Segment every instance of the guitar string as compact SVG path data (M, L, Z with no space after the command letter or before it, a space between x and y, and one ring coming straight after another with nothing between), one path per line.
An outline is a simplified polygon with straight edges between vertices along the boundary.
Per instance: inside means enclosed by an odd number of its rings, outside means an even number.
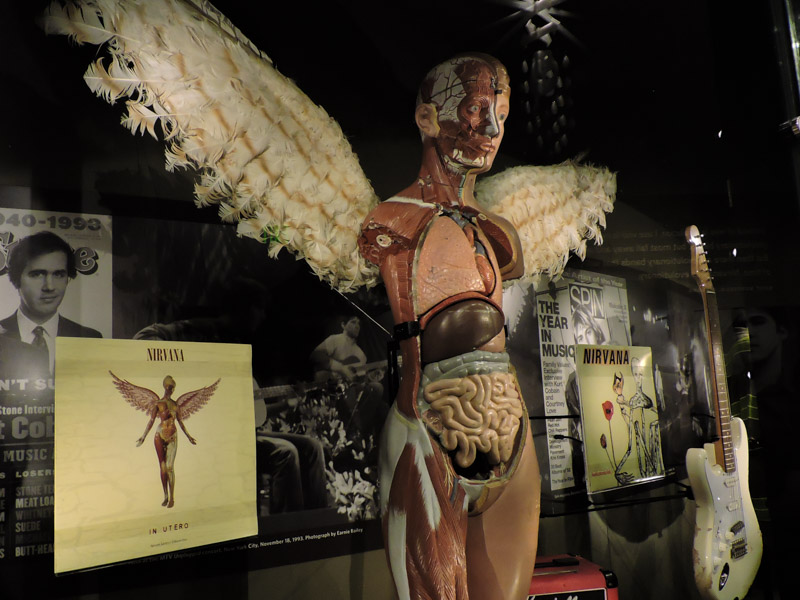
M720 532L732 553L734 541L741 538L747 545L747 530L744 517L743 497L741 491L741 479L738 466L731 425L732 413L727 387L727 378L722 350L721 335L719 329L719 319L712 323L710 312L712 308L718 316L718 311L715 294L705 289L709 313L709 335L712 345L712 356L714 364L718 404L717 409L720 414L720 432L722 437L724 462L730 462L730 472L726 471L723 463L723 485L729 484L727 496L729 501L724 508L732 514L734 526L738 521L744 526L730 541L725 537L730 528L724 532ZM722 427L723 409L727 423L726 427ZM731 503L737 507L733 510L730 509Z

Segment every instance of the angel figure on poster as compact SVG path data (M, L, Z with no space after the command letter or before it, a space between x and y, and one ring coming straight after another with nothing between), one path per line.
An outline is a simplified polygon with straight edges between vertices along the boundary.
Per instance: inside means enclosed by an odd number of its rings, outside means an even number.
M606 213L611 211L616 182L609 170L572 164L543 167L516 167L477 183L476 176L488 170L497 152L509 106L510 88L506 69L494 58L476 54L459 56L434 68L424 80L415 114L423 139L423 162L417 182L380 204L338 124L273 67L271 60L207 1L83 0L76 5L52 4L44 18L45 31L70 35L75 41L104 45L111 58L99 58L84 75L89 88L109 102L126 99L125 127L156 136L160 127L167 143L167 169L194 168L201 174L194 190L198 205L217 204L223 221L238 222L238 232L268 243L271 257L284 247L306 261L317 276L342 293L384 280L403 353L403 372L393 414L393 427L382 436L381 505L387 556L400 598L445 597L486 600L515 598L527 591L533 567L538 529L538 468L516 379L504 349L502 286L516 277L529 281L540 275L559 276L571 252L584 257L587 238L599 241ZM494 401L508 404L506 415L477 447L472 430L453 416L468 402L485 411L482 399L500 389ZM427 383L425 400L416 396L420 376L463 360L465 369L453 380L439 372ZM481 477L484 465L495 479L472 485L461 468ZM489 386L475 398L463 391L476 384Z
M201 388L183 394L175 400L172 396L177 384L169 374L163 380L164 393L161 397L154 391L119 378L113 372L109 371L115 386L127 402L134 408L148 414L150 418L141 437L136 442L137 447L142 445L158 417L159 421L154 436L154 445L158 460L160 477L164 495L162 506L173 508L175 500L175 461L178 443L178 433L177 426L179 426L191 444L196 445L197 441L187 431L184 421L205 406L217 388L220 378L209 386Z

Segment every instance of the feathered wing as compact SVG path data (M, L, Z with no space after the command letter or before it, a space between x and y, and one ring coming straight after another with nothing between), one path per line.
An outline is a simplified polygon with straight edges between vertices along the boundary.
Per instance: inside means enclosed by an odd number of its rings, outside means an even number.
M479 181L476 187L476 198L482 207L509 220L516 229L522 243L525 266L524 280L532 280L541 274L556 278L561 274L571 253L585 259L587 239L592 239L598 244L602 243L601 228L605 227L605 215L612 211L616 192L616 175L604 168L565 163L560 165L514 167Z
M140 410L148 414L152 412L154 406L158 403L160 399L157 393L149 389L131 383L116 376L113 372L109 371L112 378L113 383L127 402L136 409Z
M193 414L201 409L210 400L218 385L221 379L219 379L209 386L185 393L178 398L176 402L178 406L178 414L182 420L185 420Z
M128 112L122 123L134 133L146 131L156 137L158 124L166 142L166 169L191 167L200 171L195 190L198 205L218 204L222 220L239 222L238 232L270 243L271 257L284 247L305 259L318 276L344 292L377 282L377 269L362 258L356 246L360 223L378 200L338 124L274 67L268 57L261 52L211 4L203 0L78 0L77 6L52 3L41 20L46 32L67 35L76 42L103 45L109 54L90 66L84 77L91 90L111 103L125 98Z
M200 172L195 191L198 205L219 204L222 220L238 221L238 232L269 243L271 257L284 247L305 259L319 277L345 293L378 282L378 270L362 258L356 245L361 221L378 201L339 125L274 68L269 58L260 51L210 3L201 0L78 0L77 5L51 4L42 20L46 32L67 35L76 42L104 45L110 58L99 58L84 74L90 88L109 102L126 99L127 113L122 123L134 133L146 131L155 137L159 126L167 144L167 168L192 167ZM568 164L548 167L516 167L478 183L478 201L487 209L506 217L517 227L525 249L526 279L540 274L559 275L572 251L584 257L587 238L600 242L606 212L611 210L616 185L614 176L606 170Z

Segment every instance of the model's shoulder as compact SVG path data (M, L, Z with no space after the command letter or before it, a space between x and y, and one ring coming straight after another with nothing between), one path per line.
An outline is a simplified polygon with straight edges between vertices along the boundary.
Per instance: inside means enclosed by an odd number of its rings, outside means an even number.
M362 224L362 232L358 243L363 255L373 263L380 264L382 256L413 248L426 225L441 210L438 205L400 196L395 196L381 203L370 212Z

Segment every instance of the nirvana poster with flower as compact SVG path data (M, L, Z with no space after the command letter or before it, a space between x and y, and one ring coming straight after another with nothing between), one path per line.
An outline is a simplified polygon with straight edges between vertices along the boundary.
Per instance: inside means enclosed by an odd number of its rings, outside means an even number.
M577 376L583 425L587 490L591 494L639 484L662 478L665 473L663 461L658 410L653 374L652 353L650 347L620 346L576 345Z
M631 340L626 281L622 278L575 269L566 269L563 278L538 285L535 290L535 310L539 336L545 424L548 443L548 468L543 467L550 490L557 497L561 494L582 493L583 465L581 442L580 412L575 371L576 357L576 344L608 344L629 345Z

